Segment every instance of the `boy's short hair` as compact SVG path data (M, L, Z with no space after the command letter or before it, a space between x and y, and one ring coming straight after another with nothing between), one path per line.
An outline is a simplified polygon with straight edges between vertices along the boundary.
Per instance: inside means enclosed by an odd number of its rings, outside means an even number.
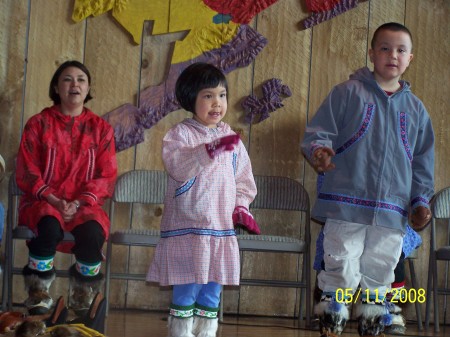
M74 67L78 68L86 74L88 78L88 84L91 85L91 76L89 71L85 65L80 62L75 60L70 60L72 61L67 61L61 64L55 72L51 80L49 88L49 96L55 105L61 104L61 100L59 95L56 91L54 87L58 85L58 81L60 76L64 70L70 67ZM83 103L85 103L94 98L90 95L90 89Z
M405 26L399 23L394 22L391 22L383 24L376 29L373 35L373 37L371 41L371 48L374 49L375 47L376 40L378 36L380 31L385 30L396 31L400 31L404 32L408 34L411 40L411 45L412 43L412 35L408 28Z
M215 88L220 85L224 87L228 92L228 87L226 78L223 72L213 65L206 63L199 62L190 65L181 73L177 80L175 87L175 91L176 97L182 108L195 114L195 105L198 93L202 90L208 88Z

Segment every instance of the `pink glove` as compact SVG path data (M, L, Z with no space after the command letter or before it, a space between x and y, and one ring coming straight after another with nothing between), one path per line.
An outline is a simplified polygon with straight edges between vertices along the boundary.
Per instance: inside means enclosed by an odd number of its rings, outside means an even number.
M221 153L221 152L226 151L232 151L234 148L236 144L238 144L240 138L237 134L235 135L231 135L227 136L217 139L210 143L206 144L205 143L206 151L207 151L209 156L213 159Z
M258 225L254 219L252 215L245 207L241 206L237 206L234 211L232 217L232 218L234 225L241 225L245 227L249 232L257 234L260 234L261 232Z

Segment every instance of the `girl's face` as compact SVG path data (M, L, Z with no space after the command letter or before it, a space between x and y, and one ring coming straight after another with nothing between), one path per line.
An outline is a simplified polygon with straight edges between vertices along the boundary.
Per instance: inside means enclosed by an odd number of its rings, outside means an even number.
M393 80L398 81L409 65L413 57L412 51L412 43L410 37L406 32L400 31L382 30L376 40L374 48L369 50L370 61L373 62L375 77L379 83L392 81Z
M59 94L61 101L61 105L66 106L72 107L82 105L84 104L84 101L89 92L90 88L88 77L82 70L76 67L68 67L63 71L59 77L57 86L55 87L55 91Z
M195 113L193 118L200 123L209 128L215 128L219 122L223 119L227 111L227 93L225 87L220 85L215 88L207 88L200 91L197 96L195 104Z

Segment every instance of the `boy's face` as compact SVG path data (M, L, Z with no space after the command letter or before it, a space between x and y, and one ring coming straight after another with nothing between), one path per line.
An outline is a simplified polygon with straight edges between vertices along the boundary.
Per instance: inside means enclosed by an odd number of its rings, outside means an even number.
M220 85L215 88L207 88L200 91L197 96L195 106L195 113L193 117L196 120L200 123L210 128L215 128L219 122L223 119L227 111L227 93L225 87Z
M379 82L383 82L398 81L409 65L413 57L412 50L412 42L409 35L405 32L401 31L381 30L376 39L374 48L369 50L370 59L374 66L375 79Z

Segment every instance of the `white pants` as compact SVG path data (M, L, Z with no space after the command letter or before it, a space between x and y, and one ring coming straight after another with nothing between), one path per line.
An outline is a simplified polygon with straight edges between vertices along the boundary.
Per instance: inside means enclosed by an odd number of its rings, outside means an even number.
M360 284L364 295L367 288L370 294L379 294L383 297L395 278L394 271L402 251L403 236L402 231L385 227L352 223L338 220L328 219L325 224L324 231L324 255L325 269L318 274L318 286L325 293L331 293L335 294L337 290L342 291L351 288L354 292Z

